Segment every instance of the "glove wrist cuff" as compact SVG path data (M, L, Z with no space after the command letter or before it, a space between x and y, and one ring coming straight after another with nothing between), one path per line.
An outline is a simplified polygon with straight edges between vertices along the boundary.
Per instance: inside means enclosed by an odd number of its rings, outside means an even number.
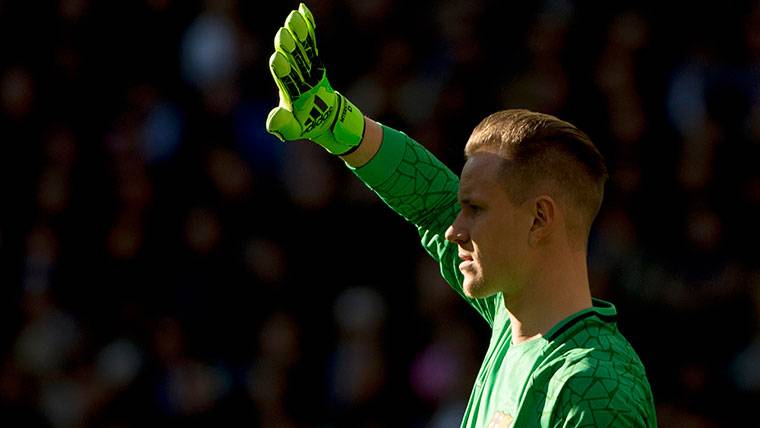
M340 144L345 145L347 150L359 145L363 137L364 129L364 117L361 111L342 94L338 93L338 95L341 100L341 106L337 114L336 120L332 130L336 140Z
M337 99L337 109L329 131L324 135L314 140L332 154L341 156L350 153L358 147L363 137L364 129L364 117L361 111L343 95L336 91Z

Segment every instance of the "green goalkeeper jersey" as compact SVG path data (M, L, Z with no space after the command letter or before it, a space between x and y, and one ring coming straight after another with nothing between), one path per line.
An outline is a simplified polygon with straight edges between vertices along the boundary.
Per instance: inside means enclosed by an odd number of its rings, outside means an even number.
M616 312L614 305L594 298L593 307L574 314L557 324L543 336L513 345L510 320L501 293L483 299L470 299L463 293L457 246L444 238L445 230L454 220L459 210L457 199L459 178L423 147L401 132L383 126L383 143L371 162L353 171L393 209L417 227L425 250L440 263L442 275L455 291L479 312L492 329L490 344L476 380L462 422L463 427L656 427L656 419L652 394L641 362L631 346L618 330L615 322Z

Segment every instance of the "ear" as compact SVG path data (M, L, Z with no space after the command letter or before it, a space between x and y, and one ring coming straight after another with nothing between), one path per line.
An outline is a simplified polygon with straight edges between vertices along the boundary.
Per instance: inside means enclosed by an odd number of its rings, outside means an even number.
M553 231L556 220L556 202L549 196L543 195L534 199L531 209L532 209L533 222L529 234L529 242L531 246L536 246L546 241Z

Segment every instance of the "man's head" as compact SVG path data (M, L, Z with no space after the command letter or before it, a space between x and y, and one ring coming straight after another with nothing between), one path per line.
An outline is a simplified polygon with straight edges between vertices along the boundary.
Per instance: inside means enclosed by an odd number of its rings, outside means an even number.
M473 297L485 297L505 288L518 286L529 279L536 269L541 269L546 257L556 257L557 249L583 254L584 263L589 231L601 204L607 172L603 158L588 136L572 125L549 115L522 110L506 110L488 116L473 131L465 148L467 160L462 173L459 196L462 210L447 234L447 239L460 245L460 255L466 260L460 267L465 275L465 292Z

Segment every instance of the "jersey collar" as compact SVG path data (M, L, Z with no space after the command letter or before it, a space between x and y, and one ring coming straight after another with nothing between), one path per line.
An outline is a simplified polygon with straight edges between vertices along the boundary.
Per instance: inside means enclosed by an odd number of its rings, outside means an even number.
M546 340L551 341L566 331L580 321L590 317L597 316L602 322L609 323L615 323L617 316L617 312L615 306L611 303L600 299L592 298L592 307L576 312L558 323L547 332L544 336Z

